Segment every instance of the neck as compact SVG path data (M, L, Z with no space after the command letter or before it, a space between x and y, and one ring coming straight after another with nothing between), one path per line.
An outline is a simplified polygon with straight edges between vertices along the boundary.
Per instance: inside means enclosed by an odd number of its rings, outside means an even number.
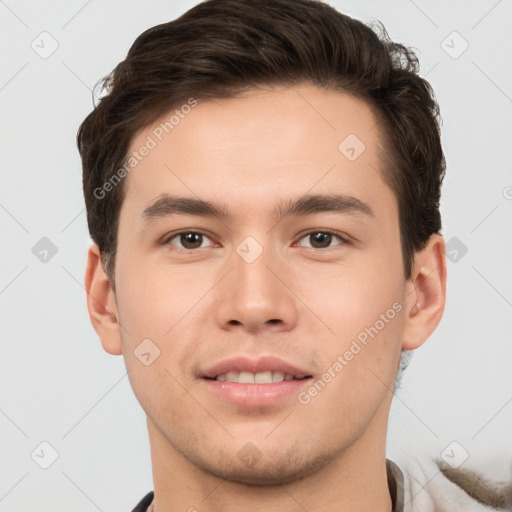
M361 436L328 464L312 475L284 485L252 485L227 480L203 471L181 455L148 417L148 421L154 484L154 512L232 512L245 511L292 512L307 510L322 512L337 512L341 509L345 512L391 512L392 506L387 480L385 450L387 415L386 410L379 422L379 413Z

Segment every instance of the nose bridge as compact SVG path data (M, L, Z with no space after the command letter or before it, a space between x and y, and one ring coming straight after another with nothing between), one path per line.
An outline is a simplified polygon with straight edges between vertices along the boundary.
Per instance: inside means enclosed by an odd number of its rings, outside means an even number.
M267 236L262 235L258 238L264 242L262 244L254 237L248 236L237 246L231 256L229 264L231 270L219 292L220 294L217 312L217 321L224 326L243 324L248 330L256 330L266 326L279 324L281 330L285 325L287 329L297 320L293 295L284 283L275 275L283 272L284 265L271 245L271 235ZM281 278L286 283L286 276Z
M233 258L234 288L233 293L242 299L243 298L247 304L252 304L256 306L259 303L270 302L272 295L279 292L275 288L276 283L272 282L275 277L269 269L273 265L274 267L278 265L277 257L272 249L270 241L270 235L266 237L263 243L258 242L253 236L248 236L237 246ZM260 235L259 240L263 239Z

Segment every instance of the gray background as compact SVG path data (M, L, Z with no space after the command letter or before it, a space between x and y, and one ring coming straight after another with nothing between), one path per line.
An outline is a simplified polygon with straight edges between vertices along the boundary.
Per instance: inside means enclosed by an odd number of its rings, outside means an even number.
M92 86L123 58L136 36L148 27L171 20L198 2L194 1L118 1L83 0L43 2L0 0L0 32L2 60L0 71L1 146L0 225L3 240L0 270L1 351L0 366L0 511L128 511L153 487L145 417L129 386L122 357L105 353L88 319L83 279L89 243L81 184L81 166L74 139L80 122L92 108ZM399 460L405 445L438 457L453 440L458 457L467 452L466 467L482 470L491 478L508 478L511 461L512 391L512 271L512 72L511 1L368 1L329 1L343 12L366 21L382 20L392 38L420 50L422 73L432 83L441 107L447 170L442 199L443 232L455 261L449 261L447 303L443 320L434 335L415 354L393 402L389 431L389 455ZM47 236L58 251L43 258ZM52 462L52 448L59 456L46 470L40 466ZM57 43L59 47L50 55L44 55Z

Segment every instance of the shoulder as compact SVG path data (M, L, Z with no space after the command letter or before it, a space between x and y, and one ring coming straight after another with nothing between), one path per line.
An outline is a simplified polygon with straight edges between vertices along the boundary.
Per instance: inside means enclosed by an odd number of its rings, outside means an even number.
M488 512L507 509L511 506L512 490L511 485L500 482L493 483L487 480L476 472L460 468L454 469L442 461L425 456L407 460L401 463L402 470L404 477L404 497L405 503L404 512L451 512L455 510L459 512Z

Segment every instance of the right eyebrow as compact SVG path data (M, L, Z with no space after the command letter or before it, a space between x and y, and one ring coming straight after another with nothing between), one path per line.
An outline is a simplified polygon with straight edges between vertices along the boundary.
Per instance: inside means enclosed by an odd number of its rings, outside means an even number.
M150 206L144 209L141 215L141 219L150 221L156 219L166 217L175 214L184 214L217 218L221 219L225 219L231 216L225 207L220 205L197 198L173 196L166 194L162 194L157 201Z

